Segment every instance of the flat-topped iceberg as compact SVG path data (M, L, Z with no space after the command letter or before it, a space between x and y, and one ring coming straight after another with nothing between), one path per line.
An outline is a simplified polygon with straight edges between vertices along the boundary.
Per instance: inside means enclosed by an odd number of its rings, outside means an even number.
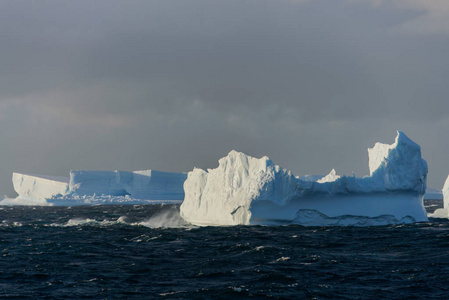
M442 190L444 207L440 209L435 210L434 213L430 214L429 213L429 217L438 218L449 218L449 175L446 180Z
M427 187L426 192L424 196L424 200L439 200L443 201L443 195L442 190L434 189Z
M0 202L0 204L12 204L19 203L25 205L47 205L46 199L50 199L55 196L68 194L69 188L69 177L55 177L40 175L13 173L12 179L14 190L20 195L15 199L6 199Z
M13 184L15 191L20 195L15 199L8 199L0 204L62 205L107 204L124 204L159 203L180 203L184 198L183 184L187 176L187 173L174 173L149 170L129 172L125 171L91 171L81 170L70 172L70 177L51 177L47 176L13 173Z
M129 172L125 171L88 171L83 170L79 171L70 171L69 190L70 194L83 195L89 196L94 195L127 196L135 199L174 200L183 200L184 196L183 184L187 177L187 173L177 173L149 170Z
M202 170L196 168L190 172L184 184L185 198L180 211L182 217L190 223L201 226L214 225L282 224L323 225L391 224L427 221L427 216L423 204L423 196L426 190L427 163L422 159L420 146L413 142L403 132L399 132L393 145L377 143L372 149L368 148L370 175L365 177L345 176L338 176L333 169L328 176L316 176L296 177L291 172L276 165L267 157L255 158L233 150L225 157L219 160L219 166L215 169ZM342 217L345 221L339 222Z

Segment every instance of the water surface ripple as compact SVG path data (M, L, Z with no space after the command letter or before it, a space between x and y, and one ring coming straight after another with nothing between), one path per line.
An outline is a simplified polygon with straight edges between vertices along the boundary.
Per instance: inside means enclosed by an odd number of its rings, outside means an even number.
M394 226L368 227L239 226L233 227L195 227L186 225L178 216L179 207L175 205L130 205L124 206L62 207L0 207L0 296L6 298L34 299L39 298L61 299L98 298L102 299L129 298L141 299L146 298L249 298L362 299L391 299L418 298L447 299L449 295L449 224L448 220L434 219L428 223Z

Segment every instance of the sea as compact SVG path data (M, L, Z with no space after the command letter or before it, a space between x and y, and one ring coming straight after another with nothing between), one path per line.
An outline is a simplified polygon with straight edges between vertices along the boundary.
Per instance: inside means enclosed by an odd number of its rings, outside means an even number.
M7 299L256 299L449 299L449 221L445 219L432 219L425 223L371 227L304 227L296 225L265 226L197 227L185 223L179 216L179 205L103 205L68 207L0 206L0 298ZM429 204L428 209L434 209L436 204Z

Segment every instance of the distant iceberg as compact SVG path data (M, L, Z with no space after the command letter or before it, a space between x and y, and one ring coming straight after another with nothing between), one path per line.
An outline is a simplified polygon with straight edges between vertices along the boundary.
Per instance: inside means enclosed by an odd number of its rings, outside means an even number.
M429 214L429 217L438 218L449 218L449 176L448 176L443 187L442 191L443 197L444 207L436 210L431 214Z
M439 200L443 201L443 195L442 190L434 189L427 187L426 192L424 196L424 200Z
M257 159L233 150L225 157L219 160L219 166L215 169L204 170L196 168L190 172L184 184L185 198L180 210L181 216L187 221L195 225L206 226L262 224L284 224L321 225L393 224L428 221L423 204L423 196L426 190L427 163L422 159L420 146L413 142L403 132L398 132L395 142L391 145L376 143L374 147L368 150L370 175L365 177L345 176L338 176L334 169L328 176L316 176L296 177L291 172L276 165L267 157Z
M15 199L5 199L0 204L45 205L75 205L98 204L131 204L154 203L180 203L184 198L183 184L187 177L187 173L174 173L149 170L129 172L125 171L92 171L81 170L70 172L70 177L53 177L37 175L14 173L12 178L14 189L20 195Z
M13 173L12 181L14 189L21 197L29 199L34 199L42 202L46 199L51 198L58 195L66 195L69 190L69 177L55 177L40 175Z

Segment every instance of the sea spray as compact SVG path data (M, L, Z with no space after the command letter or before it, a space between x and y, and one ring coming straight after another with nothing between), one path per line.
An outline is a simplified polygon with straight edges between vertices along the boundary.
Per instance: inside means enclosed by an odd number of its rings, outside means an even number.
M189 225L188 223L181 218L179 211L179 207L172 206L167 209L160 211L156 213L151 217L149 219L137 224L152 228L176 228L185 227Z

